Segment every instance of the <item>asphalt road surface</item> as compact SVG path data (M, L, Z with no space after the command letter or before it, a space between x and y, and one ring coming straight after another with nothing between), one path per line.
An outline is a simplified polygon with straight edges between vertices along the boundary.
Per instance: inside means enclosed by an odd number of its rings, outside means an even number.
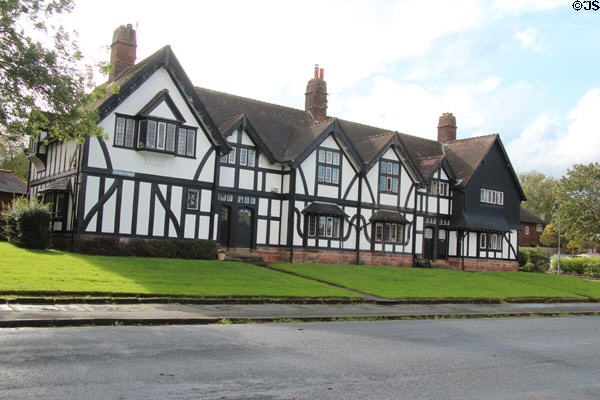
M63 399L507 399L600 399L600 317L568 317L562 318L519 318L378 322L299 323L279 324L141 327L40 328L0 329L0 398Z

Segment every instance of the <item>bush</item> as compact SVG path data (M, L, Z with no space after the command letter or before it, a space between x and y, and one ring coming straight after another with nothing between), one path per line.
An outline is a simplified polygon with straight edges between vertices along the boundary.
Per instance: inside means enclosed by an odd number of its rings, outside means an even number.
M519 271L528 272L545 272L549 269L550 265L550 258L544 253L542 249L538 248L520 248L518 253L519 265Z
M34 200L30 203L26 198L22 198L14 200L10 207L2 212L0 225L2 229L3 235L8 241L18 246L27 248L44 249L50 247L51 241L51 232L50 225L52 216L46 205L41 204Z
M561 258L561 272L572 274L581 275L600 276L600 257L575 257L573 258ZM557 258L552 259L552 269L555 270L557 269Z
M519 248L518 255L519 269L523 268L528 262L529 256L527 251L520 249Z
M189 240L167 239L155 239L149 240L140 238L136 238L122 241L118 238L108 237L96 237L92 238L86 238L77 241L74 247L74 251L79 253L93 255L118 256L153 257L171 258L192 259L217 259L217 243L211 240Z

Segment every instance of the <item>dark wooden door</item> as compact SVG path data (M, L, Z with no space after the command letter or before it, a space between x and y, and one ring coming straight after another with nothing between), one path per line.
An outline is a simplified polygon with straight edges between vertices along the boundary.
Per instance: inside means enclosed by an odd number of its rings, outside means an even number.
M253 223L254 219L254 213L252 209L244 207L238 209L236 214L236 218L233 230L233 240L231 246L233 247L248 248L252 248Z
M222 206L220 213L218 232L218 241L221 246L226 247L230 247L229 238L231 215L231 208L227 206Z
M440 259L447 259L447 250L448 246L447 239L447 231L444 229L440 229L438 230L437 249L437 258Z
M425 228L424 233L423 250L423 254L424 258L429 259L434 259L434 240L433 236L434 232L433 228Z

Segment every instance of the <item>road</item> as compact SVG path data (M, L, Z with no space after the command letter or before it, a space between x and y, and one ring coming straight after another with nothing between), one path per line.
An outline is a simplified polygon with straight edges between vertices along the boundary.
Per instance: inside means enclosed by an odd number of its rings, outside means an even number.
M35 328L0 329L0 398L89 399L429 399L600 399L600 317L565 317L561 318L514 318L377 322L354 322L143 327Z

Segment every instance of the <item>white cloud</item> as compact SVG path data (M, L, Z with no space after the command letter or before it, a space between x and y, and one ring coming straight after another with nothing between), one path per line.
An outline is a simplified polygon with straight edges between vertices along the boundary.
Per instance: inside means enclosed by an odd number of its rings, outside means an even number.
M535 170L558 177L563 174L575 163L587 163L600 160L600 133L598 127L596 115L600 105L600 89L595 88L588 91L568 114L567 121L568 126L566 130L560 128L561 124L561 118L551 117L546 113L542 113L529 126L524 129L519 137L508 144L507 150L516 169L521 172Z
M540 44L540 40L538 35L538 31L534 28L530 27L522 31L515 33L515 36L520 43L523 48L527 49L531 49L538 52L542 50L542 48Z
M502 78L495 76L491 76L487 78L486 78L482 84L481 85L481 90L484 92L490 92L496 89L500 84L502 80Z

